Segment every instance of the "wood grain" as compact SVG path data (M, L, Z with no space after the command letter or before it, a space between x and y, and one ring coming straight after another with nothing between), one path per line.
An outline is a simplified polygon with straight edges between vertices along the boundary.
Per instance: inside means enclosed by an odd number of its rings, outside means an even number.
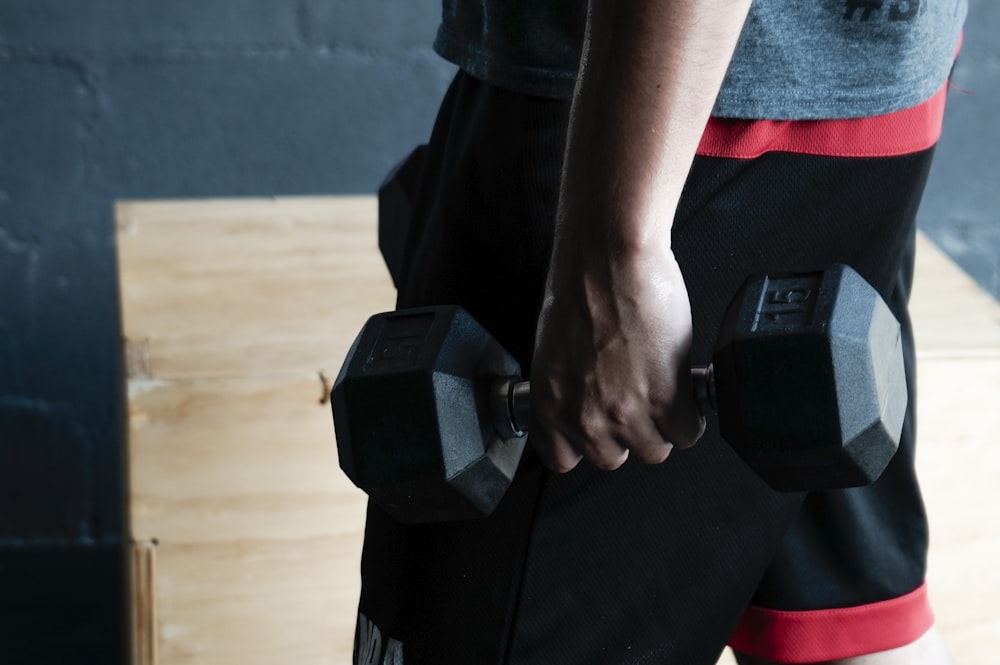
M159 644L158 627L159 622L158 613L156 555L156 541L139 541L133 543L131 562L132 571L133 662L137 665L155 665L158 661L158 648Z
M120 203L118 207L120 277L129 374L130 450L132 536L138 543L156 538L158 664L349 663L352 643L365 498L339 471L329 405L320 373L334 377L353 338L369 314L392 307L395 297L375 246L373 198Z
M136 663L246 665L292 662L302 665L351 662L365 498L339 471L330 413L321 376L334 377L349 346L368 315L393 307L394 293L376 247L375 204L373 197L321 198L126 202L117 205L119 264L129 388L132 535L136 542L140 631L155 642ZM933 531L929 583L940 626L958 663L988 662L986 649L1000 642L1000 623L991 607L1000 593L994 562L1000 559L1000 526L992 508L1000 499L996 479L1000 450L992 441L1000 423L1000 307L921 236L913 308L919 356L919 464Z

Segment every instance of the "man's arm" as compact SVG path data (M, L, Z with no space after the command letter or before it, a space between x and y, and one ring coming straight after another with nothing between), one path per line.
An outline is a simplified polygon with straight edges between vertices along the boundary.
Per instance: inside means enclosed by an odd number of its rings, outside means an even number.
M582 63L572 106L553 253L538 330L532 372L532 444L550 468L567 472L584 456L603 469L617 468L631 452L650 464L664 460L673 446L692 446L704 431L704 421L694 400L690 376L691 313L685 285L670 248L670 230L680 194L749 9L750 0L591 0Z

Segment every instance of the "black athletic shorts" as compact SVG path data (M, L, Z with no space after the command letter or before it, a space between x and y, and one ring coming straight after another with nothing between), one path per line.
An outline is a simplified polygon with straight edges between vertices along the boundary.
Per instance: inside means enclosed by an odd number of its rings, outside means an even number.
M713 664L727 643L756 656L795 663L831 659L903 646L920 636L932 622L924 591L927 526L914 470L914 347L906 308L912 275L916 210L930 164L936 114L897 115L895 144L885 124L742 123L713 120L687 182L674 223L672 244L690 291L694 329L693 362L708 363L724 309L746 275L763 271L809 271L837 262L851 265L879 290L903 325L910 403L900 449L881 479L870 487L810 494L773 492L723 442L711 420L705 437L690 450L675 450L664 464L646 465L631 458L616 472L599 471L585 462L564 476L545 470L528 448L512 486L494 514L482 520L422 525L400 525L373 504L368 507L355 659L357 663L607 665L618 663ZM399 288L398 307L454 302L466 308L529 368L551 243L569 104L500 90L460 73L446 95L428 148Z

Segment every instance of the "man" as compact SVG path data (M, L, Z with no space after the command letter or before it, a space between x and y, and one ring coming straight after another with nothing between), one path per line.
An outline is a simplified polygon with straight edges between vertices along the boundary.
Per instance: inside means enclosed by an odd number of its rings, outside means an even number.
M809 494L775 493L744 467L702 417L692 397L689 367L709 359L724 307L744 277L755 272L812 270L836 261L851 264L880 291L903 324L911 395L914 358L906 309L912 266L914 217L940 127L943 92L966 6L961 2L826 0L795 2L732 0L591 0L445 1L436 49L461 67L439 114L422 176L397 304L460 303L531 370L533 418L531 448L499 509L483 521L413 526L398 524L372 504L368 511L356 659L360 662L451 663L713 663L728 640L742 662L947 663L923 587L927 529L913 468L913 399L899 452L881 479L868 488Z

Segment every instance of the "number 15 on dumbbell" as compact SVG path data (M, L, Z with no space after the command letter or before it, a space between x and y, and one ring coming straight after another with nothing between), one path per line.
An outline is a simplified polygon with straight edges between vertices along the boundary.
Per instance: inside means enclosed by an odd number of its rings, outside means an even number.
M851 267L836 265L820 272L752 276L742 285L726 311L710 366L692 368L696 397L704 413L717 412L721 435L751 468L777 491L819 490L866 485L876 480L897 450L908 399L899 324L879 294ZM399 521L411 523L475 518L490 515L510 484L521 457L530 423L530 384L521 378L519 364L467 312L453 305L376 314L367 322L351 348L330 394L341 468L353 482Z

